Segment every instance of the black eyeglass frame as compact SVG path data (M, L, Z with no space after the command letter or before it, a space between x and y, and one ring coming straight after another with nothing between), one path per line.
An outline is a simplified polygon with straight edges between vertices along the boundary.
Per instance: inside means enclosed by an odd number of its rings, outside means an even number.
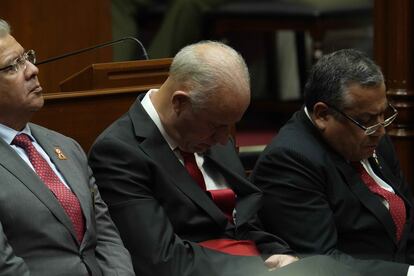
M390 125L395 119L397 117L398 113L397 109L392 105L388 102L388 106L393 110L394 114L384 120L384 121L371 126L367 127L363 125L353 118L337 108L336 107L325 102L322 102L327 106L340 114L363 130L364 130L365 135L369 136L370 135L374 134L381 126L385 128L386 127Z
M14 60L12 64L9 65L2 68L0 68L0 72L7 70L10 68L16 68L11 71L15 72L18 72L20 69L22 65L23 65L28 61L33 64L37 63L36 62L36 54L34 50L28 50L28 51L24 53L19 57L15 60Z

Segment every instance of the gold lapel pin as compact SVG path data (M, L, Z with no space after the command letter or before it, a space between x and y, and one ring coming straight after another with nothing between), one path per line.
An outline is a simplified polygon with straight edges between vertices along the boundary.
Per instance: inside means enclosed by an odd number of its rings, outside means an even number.
M55 150L55 152L59 160L67 160L67 158L59 147L56 147Z

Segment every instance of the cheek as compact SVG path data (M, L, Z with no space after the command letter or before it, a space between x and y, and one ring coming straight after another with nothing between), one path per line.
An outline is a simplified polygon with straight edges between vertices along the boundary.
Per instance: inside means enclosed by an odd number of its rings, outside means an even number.
M14 89L12 90L10 86L2 85L0 87L0 101L4 103L5 102L12 102L11 98L16 97L16 89Z
M7 80L3 82L0 82L0 96L4 99L8 99L22 97L26 92L27 94L27 90L24 85L24 81L21 81L17 78L13 80Z
M211 139L212 135L212 133L206 130L202 129L197 129L190 134L193 140L196 140L201 142L204 141Z
M356 130L358 131L351 132L345 137L349 137L349 138L354 146L360 148L367 144L369 140L369 136L368 138L362 131Z
M336 125L326 130L325 138L332 147L341 155L347 158L355 152L359 146L355 144L355 138L353 134L349 132L346 128L340 125Z
M360 160L366 158L367 158L372 155L372 151L373 150L366 146L370 145L369 141L369 137L368 137L364 135L356 134L354 135L350 135L349 138L350 142L349 146L349 150L352 154L351 159L356 160Z
M212 144L214 140L214 133L207 129L200 128L200 126L196 127L198 128L194 128L186 134L185 139L189 142L193 144Z

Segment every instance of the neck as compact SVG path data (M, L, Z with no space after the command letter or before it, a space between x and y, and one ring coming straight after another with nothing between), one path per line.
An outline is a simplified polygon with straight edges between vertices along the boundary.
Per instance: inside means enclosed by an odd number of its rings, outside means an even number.
M29 121L25 121L19 120L20 121L13 120L15 121L5 120L0 120L0 124L2 124L17 131L20 131L24 129L24 128L28 122Z
M169 137L170 137L175 141L179 141L178 133L175 129L171 120L173 116L173 112L172 107L170 101L170 94L169 94L165 84L163 84L159 90L151 95L150 99L156 111L165 130Z

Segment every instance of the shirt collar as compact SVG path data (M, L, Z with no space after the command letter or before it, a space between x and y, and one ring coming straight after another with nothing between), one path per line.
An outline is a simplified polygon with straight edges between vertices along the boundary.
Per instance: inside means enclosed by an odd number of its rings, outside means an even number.
M0 138L4 140L6 143L10 145L15 137L17 135L23 133L27 134L33 141L35 140L31 133L31 131L29 126L27 123L23 130L19 131L16 130L2 124L0 124Z
M178 146L178 144L168 135L163 126L157 111L156 110L151 100L151 95L152 95L158 92L158 89L150 89L146 94L142 100L141 103L144 109L148 114L157 127L161 134L168 144L172 151L174 151Z

